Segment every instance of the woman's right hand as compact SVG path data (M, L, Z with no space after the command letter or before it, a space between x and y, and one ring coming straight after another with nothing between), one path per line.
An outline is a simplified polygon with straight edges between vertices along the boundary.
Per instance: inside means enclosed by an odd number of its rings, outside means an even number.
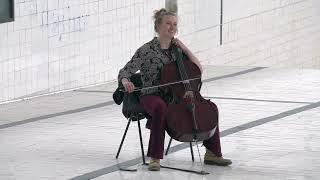
M121 80L123 87L124 87L126 92L130 93L133 92L133 91L135 88L134 84L127 79L128 78L124 78Z

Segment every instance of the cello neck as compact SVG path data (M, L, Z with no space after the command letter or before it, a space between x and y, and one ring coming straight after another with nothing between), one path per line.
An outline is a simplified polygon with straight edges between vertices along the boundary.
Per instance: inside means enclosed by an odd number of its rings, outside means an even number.
M178 71L182 81L189 79L188 76L187 72L183 63L182 55L182 51L179 47L175 46L174 45L173 50L175 55L177 59L176 62ZM190 91L192 89L190 84L189 83L185 83L184 86L186 91Z

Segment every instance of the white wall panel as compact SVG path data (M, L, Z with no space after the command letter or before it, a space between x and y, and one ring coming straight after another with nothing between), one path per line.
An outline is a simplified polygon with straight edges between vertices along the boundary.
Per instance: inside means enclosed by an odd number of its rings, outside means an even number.
M115 80L119 70L131 57L137 48L154 36L152 17L154 10L165 6L165 0L32 0L16 0L15 5L15 22L0 24L0 103L21 98L97 84ZM178 36L192 49L204 64L242 66L266 66L304 68L320 68L320 32L319 17L320 3L316 0L224 0L223 44L219 45L220 0L178 0L179 26Z

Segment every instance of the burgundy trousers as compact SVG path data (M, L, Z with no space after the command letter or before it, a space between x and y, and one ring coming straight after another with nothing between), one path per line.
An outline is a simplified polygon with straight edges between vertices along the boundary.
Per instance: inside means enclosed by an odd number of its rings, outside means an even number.
M166 123L165 116L167 109L167 105L161 97L153 95L145 95L140 98L140 103L145 110L152 118L150 128L150 135L148 149L147 156L156 159L163 159L164 146L165 134ZM221 152L220 137L219 127L217 127L215 132L213 136L207 140L203 140L203 145L217 156L220 157L222 156ZM216 106L213 102L211 106Z

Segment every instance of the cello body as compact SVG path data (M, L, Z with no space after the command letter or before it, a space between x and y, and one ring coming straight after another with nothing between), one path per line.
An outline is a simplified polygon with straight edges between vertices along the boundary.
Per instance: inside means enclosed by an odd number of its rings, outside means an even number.
M161 75L161 80L160 84L167 84L180 81L186 81L183 83L175 83L165 88L169 88L173 95L173 101L168 104L168 110L166 116L166 121L167 125L166 130L169 135L174 139L181 142L202 141L211 138L215 132L218 122L218 110L216 105L212 102L203 98L200 93L201 81L201 72L197 65L189 60L182 60L179 62L173 62L165 65L162 70ZM184 96L187 91L193 91L193 98L186 98ZM181 76L181 69L178 68L182 68L188 76ZM185 78L192 79L196 80L186 80Z

